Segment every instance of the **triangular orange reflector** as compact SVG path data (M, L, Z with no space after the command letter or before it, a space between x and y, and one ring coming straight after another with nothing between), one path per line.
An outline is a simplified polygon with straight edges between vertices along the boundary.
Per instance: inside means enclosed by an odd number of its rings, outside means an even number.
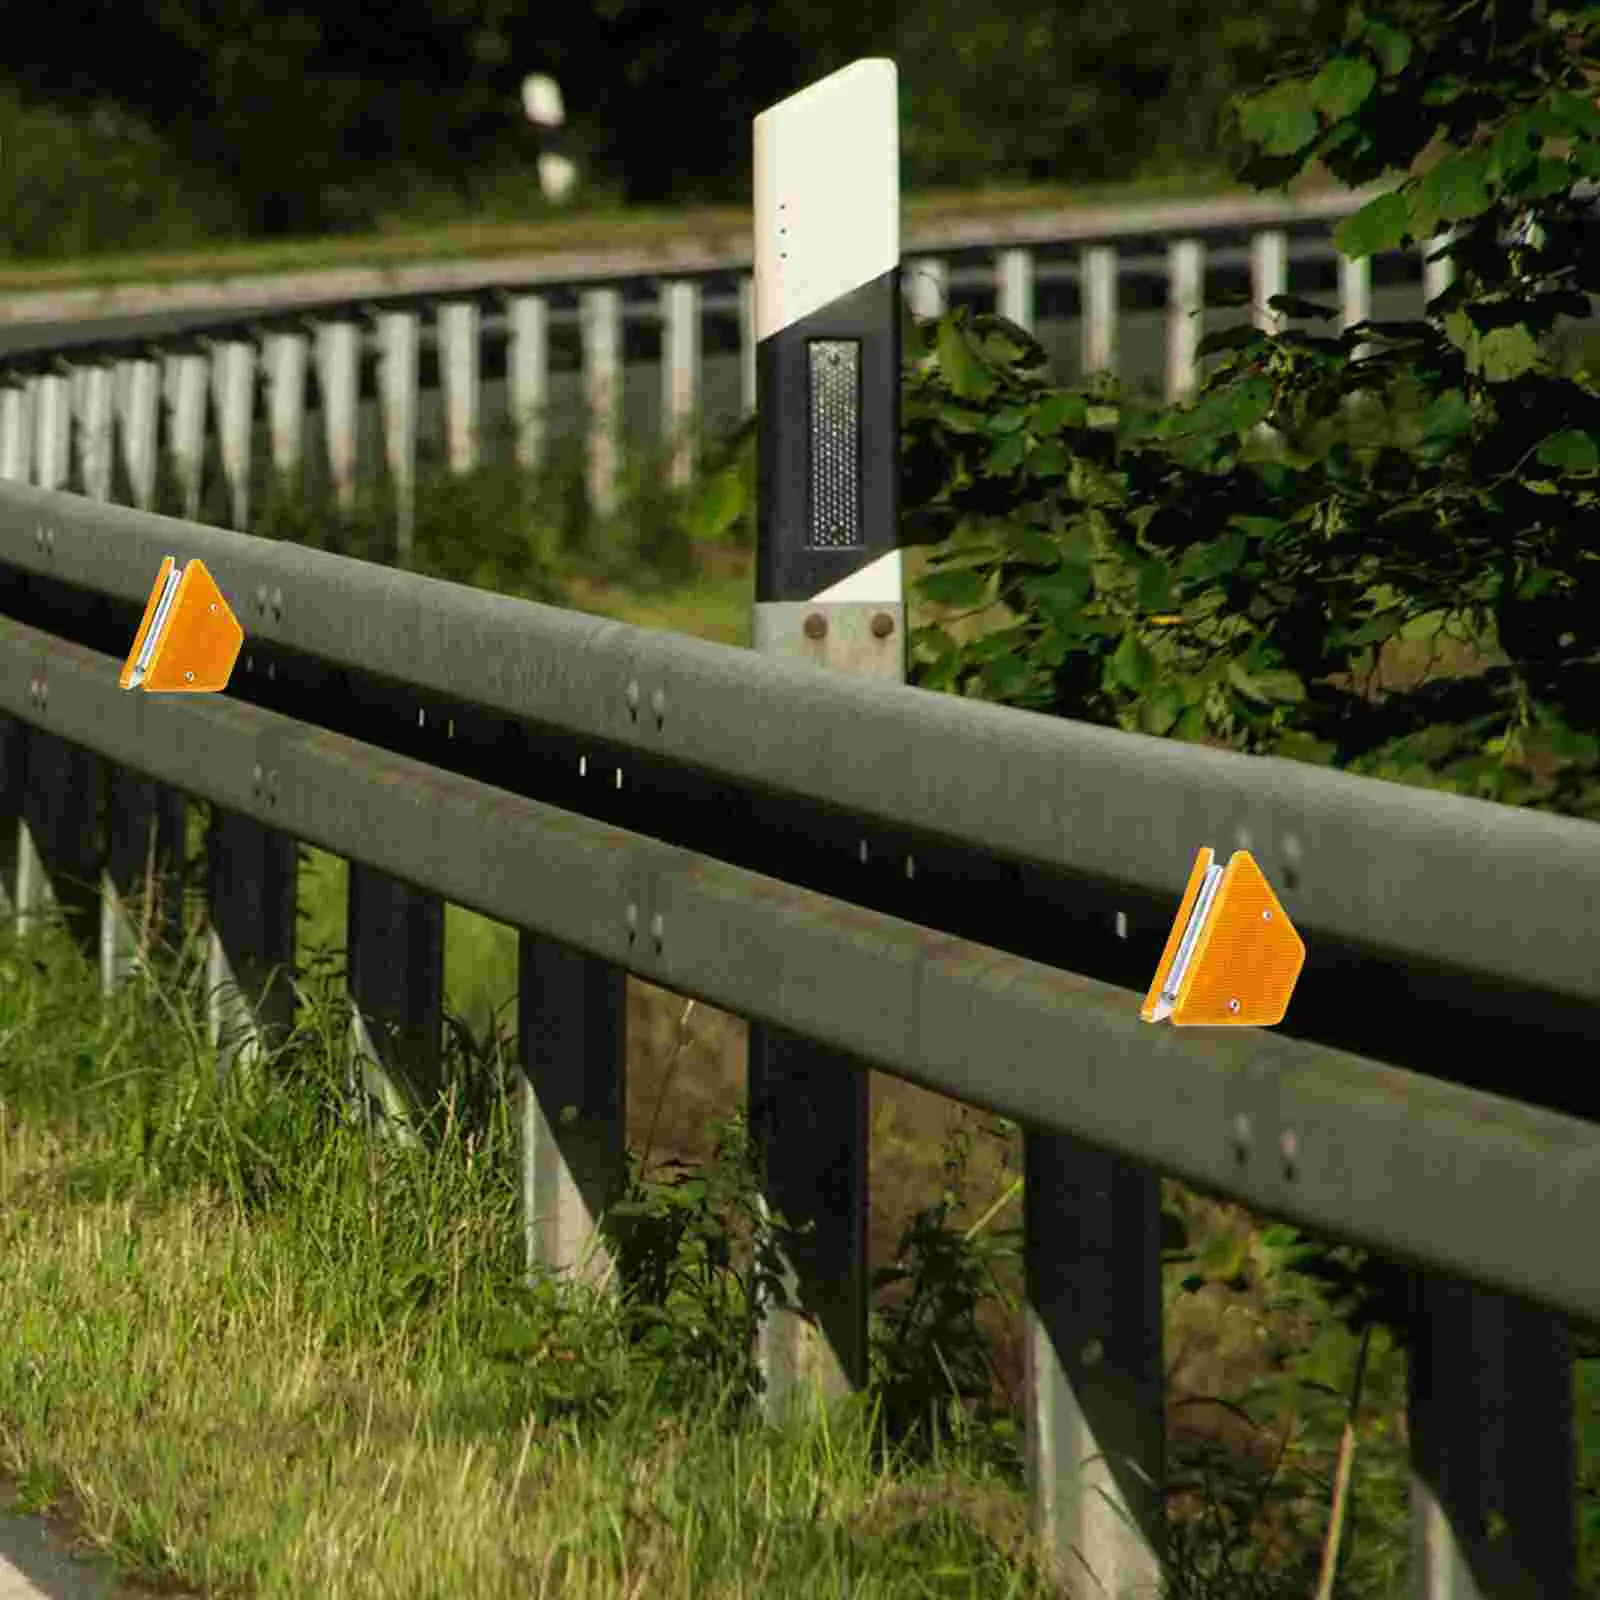
M1215 865L1212 849L1200 848L1153 983L1140 1013L1150 1023L1168 1019L1175 1025L1226 1025L1273 1026L1283 1019L1305 959L1305 947L1267 881L1247 850L1236 851L1225 869Z
M170 555L162 562L131 651L119 678L120 687L158 693L217 692L226 687L243 642L243 631L203 562L196 558L180 571Z

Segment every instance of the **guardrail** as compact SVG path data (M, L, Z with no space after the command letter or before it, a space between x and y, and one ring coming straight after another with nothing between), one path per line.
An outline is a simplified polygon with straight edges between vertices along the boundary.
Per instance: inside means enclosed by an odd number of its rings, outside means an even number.
M396 489L401 556L406 551L419 454L464 471L503 446L522 464L537 467L557 431L584 430L590 503L604 513L616 504L625 393L636 433L656 432L670 442L673 481L693 476L697 435L743 417L754 406L755 372L749 244L719 241L663 249L290 275L198 290L188 313L160 312L150 333L125 323L111 335L87 319L78 329L17 330L0 360L0 477L151 505L161 451L173 461L188 517L196 515L212 432L234 526L246 528L268 471L294 477L304 469L312 404L321 415L321 460L336 494L348 501L362 472L385 473ZM923 315L951 301L991 307L1038 332L1062 374L1112 371L1177 396L1194 386L1205 304L1247 285L1259 319L1296 270L1296 289L1334 293L1346 324L1375 313L1408 316L1449 281L1449 264L1399 255L1348 263L1334 253L1327 230L1368 196L1344 191L1297 200L1244 197L1110 209L1091 207L926 224L909 235L906 269L908 300ZM180 291L60 291L29 310L23 295L4 303L13 316L148 316Z
M486 377L503 347L510 447L531 465L546 441L555 329L578 326L593 495L609 496L626 329L656 320L663 414L693 416L706 328L740 306L740 256L682 277L554 283L528 270L439 286L440 302L372 295L185 328L167 345L97 335L8 358L1 398L0 819L0 895L24 922L54 897L114 984L137 954L127 913L162 860L181 861L186 794L215 807L206 870L214 1030L226 1057L287 1021L287 990L269 978L293 959L295 839L349 859L349 985L369 1090L437 1082L446 900L519 928L525 1215L530 1263L564 1270L605 1260L600 1216L621 1170L624 970L832 1049L843 1072L870 1065L1010 1116L1024 1126L1029 1450L1040 1531L1118 1590L1146 1573L1157 1538L1162 1427L1159 1243L1149 1167L1417 1267L1410 1396L1418 1596L1571 1594L1574 1545L1570 1320L1600 1323L1600 1258L1583 1247L1600 1180L1594 1095L1565 1067L1600 1043L1600 970L1586 936L1600 910L1600 856L1591 824L1073 724L651 632L197 524L203 491L221 481L232 522L247 528L265 472L303 469L316 410L331 482L353 495L373 421L403 512L425 450L421 399L436 363L445 463L467 469L488 449ZM1115 363L1120 283L1145 292L1136 240L1154 244L1166 387L1189 384L1207 262L1247 276L1258 317L1295 262L1331 270L1326 223L1359 198L1057 218L1002 239L952 230L941 257L908 262L910 294L985 298L1025 324L1076 285L1083 367ZM1177 1032L1136 1018L1195 847L1252 848L1311 948L1288 1027L1272 1032ZM175 701L120 692L115 675L161 557L204 558L246 627L247 649L227 698ZM1400 262L1338 269L1344 320L1368 314L1375 291L1418 298ZM176 467L189 521L149 513L163 451ZM841 1349L865 1348L856 1305L816 1305Z
M181 838L182 793L216 806L207 888L218 978L250 993L292 955L295 838L350 859L349 983L368 1053L395 1076L426 1084L437 1063L444 899L520 928L530 1257L561 1268L581 1260L617 1171L623 1102L619 975L623 969L1018 1120L1026 1131L1031 1453L1043 1524L1093 1555L1122 1548L1089 1503L1101 1487L1146 1516L1149 1496L1112 1462L1083 1466L1084 1429L1110 1452L1160 1426L1161 1396L1128 1387L1133 1329L1107 1314L1140 1286L1159 1312L1159 1257L1152 1233L1110 1259L1075 1253L1127 1161L1427 1267L1415 1336L1412 1417L1420 1522L1446 1517L1473 1552L1483 1496L1513 1519L1508 1548L1551 1596L1570 1592L1572 1500L1570 1359L1564 1318L1600 1322L1600 1257L1584 1245L1600 1196L1600 1130L1590 1120L1403 1069L1431 1035L1492 1037L1492 1018L1455 1011L1492 979L1552 1029L1593 1028L1600 986L1586 937L1600 903L1600 859L1590 824L1128 735L814 669L38 488L0 485L0 703L5 811L24 820L14 908L36 916L46 885L115 975L129 958L124 908L138 893L153 838ZM1147 976L1195 846L1250 841L1314 951L1367 949L1420 985L1374 1060L1281 1032L1180 1031L1140 1023L1137 994L1096 974L1131 954ZM204 558L247 629L247 653L228 697L173 700L120 692L116 668L162 555ZM1361 1009L1365 971L1338 963L1308 972L1312 1018ZM971 930L1018 923L1018 893L1050 906L1028 955ZM1520 1593L1486 1566L1476 1588L1417 1592ZM257 1025L282 1025L282 992L265 997ZM1442 1002L1425 987L1453 973L1463 986Z

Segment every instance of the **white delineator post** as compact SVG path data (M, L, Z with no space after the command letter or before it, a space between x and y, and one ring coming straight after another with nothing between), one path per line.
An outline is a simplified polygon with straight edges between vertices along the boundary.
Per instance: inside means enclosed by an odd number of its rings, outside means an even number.
M903 681L905 628L900 555L897 545L900 352L899 170L897 72L891 60L855 62L764 112L754 122L755 214L754 310L760 486L754 648L836 669ZM749 1120L763 1166L765 1205L805 1235L783 1240L786 1289L810 1318L770 1305L761 1325L759 1352L769 1417L815 1391L830 1399L863 1387L867 1373L867 1077L858 1067L810 1043L753 1023L749 1051Z

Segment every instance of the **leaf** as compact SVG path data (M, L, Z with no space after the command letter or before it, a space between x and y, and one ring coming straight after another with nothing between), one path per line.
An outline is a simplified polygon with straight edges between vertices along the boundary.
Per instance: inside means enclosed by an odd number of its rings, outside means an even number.
M936 346L939 366L953 393L962 400L983 400L993 393L997 385L997 379L980 360L970 344L964 328L954 317L946 316L939 320Z
M1159 688L1141 705L1139 712L1139 723L1142 731L1155 736L1164 736L1174 727L1186 708L1181 694L1174 686L1167 685Z
M1231 431L1243 435L1268 416L1272 409L1274 397L1271 382L1264 377L1257 376L1248 379L1223 392L1222 403L1218 408L1220 416Z
M1341 221L1334 230L1334 242L1340 253L1349 259L1359 259L1398 248L1407 236L1410 224L1410 213L1404 193L1392 191L1371 200L1353 215Z
M1285 156L1297 154L1316 138L1319 128L1311 95L1311 85L1303 79L1278 84L1240 103L1238 108L1241 130L1248 141L1258 146L1268 155Z
M1600 132L1600 109L1588 97L1564 91L1559 91L1551 96L1549 106L1554 115L1574 134L1592 135Z
M949 607L967 608L981 604L987 596L989 577L986 572L970 569L930 571L923 575L918 584L922 594L932 604Z
M1270 702L1283 703L1302 703L1307 695L1304 684L1297 674L1284 668L1253 674L1254 683L1264 698Z
M1460 389L1452 388L1437 396L1424 414L1422 420L1422 436L1424 440L1450 443L1473 427L1474 415L1470 404Z
M1469 353L1469 362L1491 382L1501 382L1513 380L1532 368L1539 362L1539 347L1527 329L1519 325L1494 328L1479 341L1475 362Z
M1082 427L1087 420L1088 402L1086 396L1068 392L1057 392L1046 395L1034 408L1032 428L1036 435L1045 436L1058 433L1065 429Z
M1205 335L1198 343L1197 354L1200 358L1229 351L1246 349L1254 345L1267 343L1260 329L1246 323Z
M1026 411L1022 407L1008 406L988 417L984 425L987 432L997 436L1005 436L1016 432L1022 428L1027 416Z
M1152 559L1142 565L1138 574L1136 592L1136 603L1141 611L1148 612L1164 611L1171 605L1172 571L1164 560Z
M1061 476L1067 469L1067 454L1059 441L1052 439L1041 444L1026 457L1025 466L1029 475L1038 478Z
M1600 446L1592 435L1581 430L1569 429L1550 436L1541 443L1537 453L1537 460L1542 464L1566 472L1590 472L1600 468Z
M1372 21L1367 23L1363 36L1376 55L1384 77L1393 77L1402 72L1411 59L1413 48L1411 39L1404 33L1384 22Z
M1566 160L1542 156L1534 163L1527 179L1515 186L1515 192L1521 197L1527 199L1542 199L1566 191L1572 185L1573 175Z
M1377 84L1378 74L1373 65L1362 56L1341 53L1329 60L1317 74L1310 87L1310 96L1316 107L1331 121L1340 121L1352 115L1368 98Z
M698 539L709 542L723 538L738 520L745 507L745 490L742 477L736 469L730 468L716 474L703 486L691 520L693 532Z
M1480 149L1452 152L1436 163L1413 189L1410 207L1414 234L1419 237L1429 234L1439 221L1451 222L1480 214L1490 206L1487 184L1490 162L1489 151Z
M1106 661L1104 679L1106 688L1121 687L1137 693L1143 692L1153 680L1156 668L1155 658L1135 632L1125 632L1117 648Z
M1209 732L1209 725L1203 707L1199 705L1191 705L1181 716L1169 736L1191 742L1199 742L1205 739Z
M1261 688L1253 675L1238 661L1230 661L1226 668L1227 679L1240 693L1252 700L1266 704L1270 698Z
M1284 293L1270 296L1267 303L1269 308L1290 317L1322 320L1331 318L1339 314L1337 308L1326 306L1298 295Z
M984 464L983 471L989 475L998 475L1011 472L1020 464L1026 452L1027 444L1026 435L1020 432L1005 434L994 446Z

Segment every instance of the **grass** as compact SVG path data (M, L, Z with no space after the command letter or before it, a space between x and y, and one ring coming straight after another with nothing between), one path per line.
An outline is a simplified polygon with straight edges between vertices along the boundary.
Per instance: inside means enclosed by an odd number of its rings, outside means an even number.
M522 220L469 221L424 227L400 218L384 230L367 234L272 241L227 242L168 251L99 254L68 259L18 261L0 266L0 293L283 273L330 268L400 266L424 261L574 251L652 250L697 239L726 249L745 243L751 225L748 207L702 207L650 210L597 206ZM907 229L949 218L1068 206L1132 204L1170 198L1249 193L1220 172L1093 187L1044 186L910 194L903 202Z

